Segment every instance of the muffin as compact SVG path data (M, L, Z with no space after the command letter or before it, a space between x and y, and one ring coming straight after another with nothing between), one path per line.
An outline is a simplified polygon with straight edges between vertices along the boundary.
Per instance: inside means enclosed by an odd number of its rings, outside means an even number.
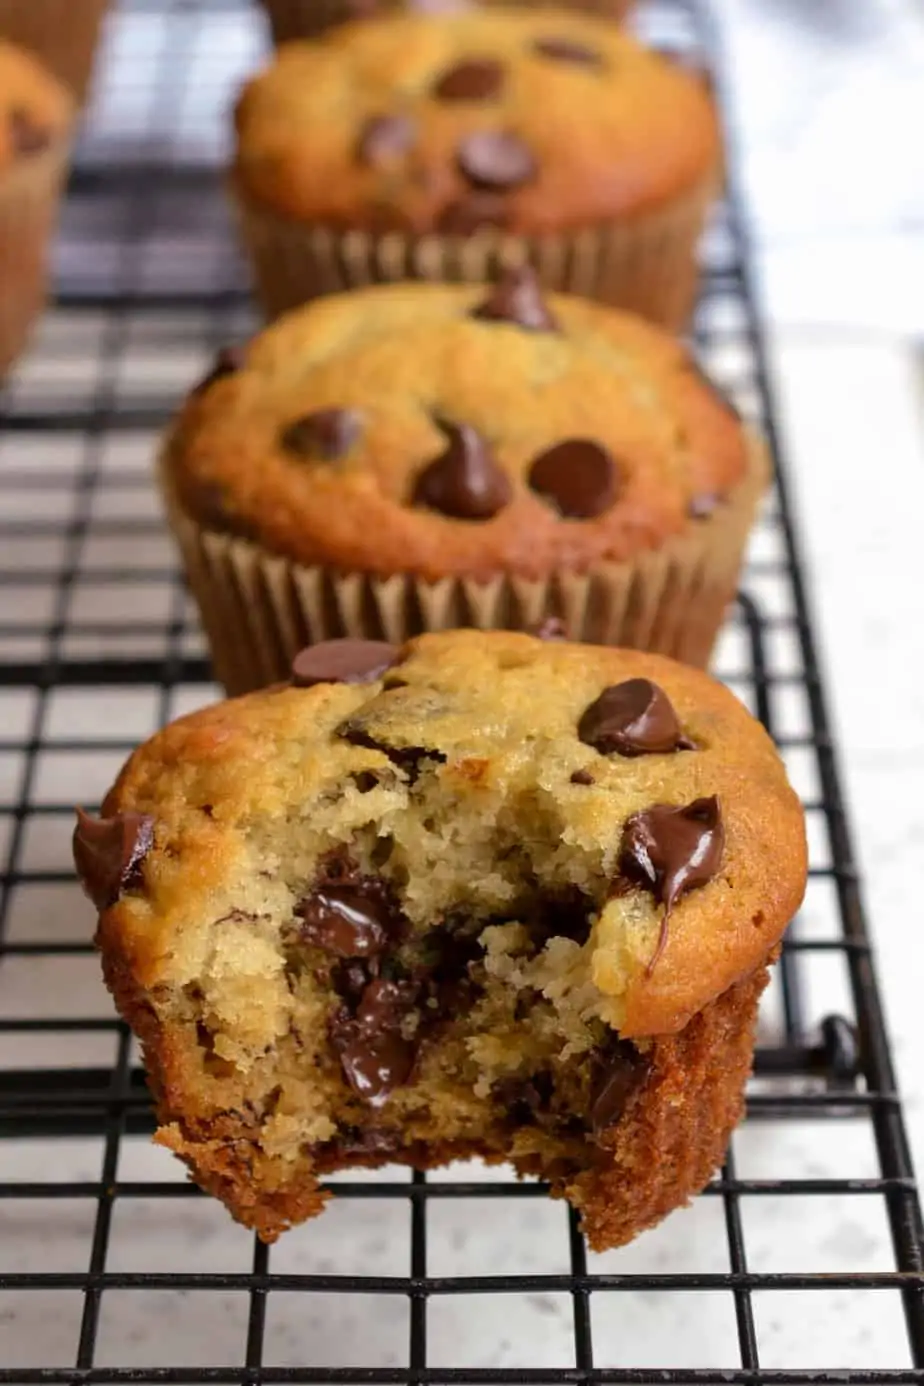
M365 19L396 10L408 10L423 13L446 13L467 8L466 0L261 0L269 22L274 42L278 44L290 40L315 36L331 26L354 20ZM633 7L633 0L572 0L561 7L604 16L611 20L623 20ZM533 5L535 0L509 0L513 4ZM495 0L479 0L483 4L491 5Z
M750 1068L757 1001L806 881L802 812L768 736L728 691L700 673L658 656L534 639L524 634L463 631L423 636L402 649L350 640L310 649L295 661L292 684L204 709L169 726L134 753L96 819L81 813L74 841L79 876L100 913L97 938L106 979L122 1015L141 1039L160 1124L156 1139L184 1158L197 1182L267 1241L324 1206L320 1176L351 1166L402 1162L422 1169L472 1155L541 1177L580 1211L588 1241L597 1250L624 1243L700 1190L722 1158Z
M166 441L160 467L167 507L207 634L217 675L232 694L284 677L300 646L343 635L402 641L425 630L458 626L525 628L548 617L561 618L574 639L659 650L704 665L736 584L743 546L766 480L766 454L681 344L641 320L581 299L543 295L526 267L489 286L385 285L316 301L287 316L239 350L225 351L188 400Z
M111 0L0 0L0 36L32 51L71 91L78 101L83 101L89 88L102 21Z
M42 310L46 293L48 244L56 221L61 186L65 174L73 112L72 100L64 88L27 53L0 39L0 376L25 347L32 325Z
M236 109L236 151L232 188L261 303L270 316L324 293L379 282L422 278L472 282L494 277L499 267L532 262L547 288L575 292L641 313L674 329L686 322L696 290L696 243L721 175L721 148L714 103L700 77L645 49L607 21L558 10L488 8L441 16L402 14L341 26L317 41L283 45L271 67L246 87Z

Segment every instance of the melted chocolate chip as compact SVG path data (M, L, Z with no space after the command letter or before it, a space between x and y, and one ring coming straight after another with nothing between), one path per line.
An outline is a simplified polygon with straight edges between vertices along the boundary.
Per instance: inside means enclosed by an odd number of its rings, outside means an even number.
M494 58L470 58L462 61L444 73L433 87L433 95L438 99L448 101L478 101L496 97L501 92L504 82L504 69L502 64Z
M364 990L355 1017L357 1023L364 1031L375 1032L382 1030L400 1028L402 1020L414 1003L417 989L414 983L407 981L395 981L379 978L370 982Z
M530 628L528 633L543 641L564 641L568 638L566 626L561 618L549 616Z
M438 217L437 228L441 233L449 235L469 235L486 226L504 226L508 213L507 203L500 193L473 190L465 196L447 204Z
M466 135L457 147L457 160L460 171L474 187L497 191L504 191L518 187L532 179L537 173L536 160L527 145L516 135L511 132L490 130L479 130Z
M397 747L386 743L369 734L360 723L349 720L338 727L337 734L355 746L378 751L385 755L391 763L405 772L411 784L415 783L420 774L422 764L426 759L445 764L446 755L437 749L414 746Z
M510 323L529 330L546 331L557 331L557 323L543 300L538 279L531 266L523 265L505 271L486 300L473 310L471 316L479 320Z
M603 63L599 52L582 43L563 36L549 36L535 41L533 45L534 51L552 60L587 66L599 66Z
M682 733L674 708L661 688L647 679L637 678L606 688L585 710L578 723L578 738L604 755L614 753L628 757L645 754L670 752L690 747Z
M298 934L303 941L341 958L364 958L378 956L389 946L396 922L393 914L378 892L370 894L355 886L328 885L315 891L296 905L295 913L302 921Z
M358 161L366 166L377 166L391 162L399 158L407 152L415 138L415 127L410 117L400 114L371 116L363 127L358 140L356 152Z
M487 520L497 514L511 499L511 486L506 474L497 466L485 441L472 426L445 422L439 425L447 436L447 448L420 473L415 484L412 501L413 505L426 506L452 518L470 520Z
M295 656L292 665L292 684L298 688L308 688L325 683L362 683L374 681L393 665L398 653L397 647L381 641L346 638L326 641L306 647Z
M414 1047L399 1034L393 1031L387 1031L380 1034L357 1034L354 1038L341 1040L337 1045L344 1075L356 1095L374 1107L380 1106L394 1089L406 1083L411 1074L415 1055Z
M285 427L280 436L280 444L283 449L301 459L312 460L334 461L344 456L357 440L361 429L361 416L357 410L346 408L327 408L315 411L296 420Z
M647 1080L651 1067L651 1060L642 1055L629 1041L617 1041L605 1054L597 1058L592 1082L590 1118L593 1131L598 1135L615 1125L621 1119L630 1098Z
M724 850L725 834L718 797L699 798L686 806L656 805L633 815L625 824L620 847L620 870L629 880L650 890L656 901L665 906L658 944L648 967L649 973L653 970L667 942L669 916L677 899L687 891L706 885L720 869Z
M575 785L584 786L590 786L596 783L592 774L587 769L579 769L572 772L570 779L570 783Z
M99 911L105 910L115 903L123 893L139 889L143 883L142 864L153 844L154 820L151 816L132 812L120 813L108 818L94 818L78 808L76 812L78 821L73 837L73 852L76 868L84 890Z
M222 347L217 353L212 368L204 378L195 386L192 392L195 395L205 391L219 380L240 370L244 363L244 347L236 345Z
M8 127L11 146L15 155L28 156L44 151L51 144L52 134L48 128L38 123L26 109L15 107L8 113Z
M596 442L585 439L568 439L539 454L530 468L528 479L531 488L553 503L563 516L571 518L593 518L608 509L615 499L617 490L616 468L610 454Z

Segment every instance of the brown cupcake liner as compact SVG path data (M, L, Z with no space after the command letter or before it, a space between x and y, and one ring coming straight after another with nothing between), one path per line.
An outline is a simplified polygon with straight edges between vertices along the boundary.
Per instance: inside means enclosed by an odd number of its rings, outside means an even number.
M102 21L112 0L0 0L0 36L34 52L46 66L66 84L79 101L84 101L89 87Z
M693 665L706 666L728 604L733 600L745 545L769 472L764 445L754 438L746 477L712 515L660 547L623 563L599 563L584 574L560 571L538 581L505 574L485 581L450 577L433 582L405 572L387 576L302 565L266 551L249 540L209 530L183 511L168 476L165 450L159 472L170 524L178 541L189 585L198 605L217 678L233 696L289 677L293 655L310 643L347 636L383 639L397 644L426 631L463 627L525 630L550 617L560 617L573 640L658 651Z
M294 39L315 37L331 27L344 22L404 8L403 0L261 0L268 18L273 39L276 44ZM560 7L621 21L634 6L634 0L564 0ZM501 3L511 6L534 6L536 0L479 0L486 5Z
M0 360L1 377L25 347L34 323L41 313L46 297L49 242L56 223L60 192L67 166L69 140L64 136L39 153L20 156L0 177Z
M253 267L257 297L269 319L318 296L378 283L414 280L473 283L493 281L502 269L529 262L547 290L576 294L637 313L672 330L680 330L690 318L698 282L697 247L716 188L712 175L693 191L674 199L670 206L623 221L558 235L519 236L489 227L468 236L431 234L419 236L397 232L342 231L283 218L247 199L235 180L231 182L243 242Z

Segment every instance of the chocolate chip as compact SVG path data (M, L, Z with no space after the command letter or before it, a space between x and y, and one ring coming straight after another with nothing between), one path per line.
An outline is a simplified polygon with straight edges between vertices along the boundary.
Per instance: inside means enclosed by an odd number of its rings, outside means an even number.
M707 884L720 869L724 850L725 836L718 797L699 798L683 808L658 804L634 815L625 823L620 848L620 871L631 881L651 891L656 901L665 906L658 944L647 968L652 971L666 945L669 917L676 900L684 893Z
M599 52L579 42L563 36L551 36L534 41L533 49L542 56L558 61L589 66L600 66L603 61Z
M326 408L314 411L292 422L283 429L280 436L280 446L300 459L333 461L345 456L357 439L361 429L361 417L358 411L350 408Z
M353 886L328 885L315 891L296 905L295 914L302 920L298 935L302 941L341 958L366 958L380 955L389 945L396 926L394 915L381 896L369 894Z
M504 226L508 213L508 206L503 196L497 193L472 190L468 195L447 204L440 213L437 222L437 230L446 235L469 235L486 226Z
M549 616L533 626L529 627L528 633L543 641L565 641L568 637L565 623L558 617Z
M356 1095L374 1107L380 1106L394 1089L406 1083L411 1074L415 1055L414 1047L397 1032L388 1031L375 1035L359 1034L338 1046L340 1062L347 1081Z
M73 854L78 874L85 892L100 912L110 907L126 892L139 889L143 883L142 864L153 844L154 818L148 815L130 812L120 813L108 818L96 818L77 808L77 825L73 837Z
M307 647L296 655L292 664L292 684L298 688L308 688L325 683L342 683L353 684L374 681L393 665L398 653L398 647L381 641L344 638L321 642Z
M433 94L437 99L449 101L478 101L495 97L501 92L504 82L504 69L502 64L494 58L470 58L462 61L444 73L433 86Z
M524 265L504 271L488 298L471 312L471 316L479 320L510 323L529 330L556 331L558 324L543 300L538 279L531 266Z
M570 779L570 783L575 785L588 786L595 784L595 780L592 774L586 769L579 769L572 772Z
M627 757L653 753L671 752L682 748L683 736L674 708L661 688L646 678L635 678L607 688L584 711L578 723L578 739L605 755L614 752Z
M9 111L8 116L9 137L13 152L17 155L28 156L44 151L51 143L52 133L48 128L42 125L25 109L17 107Z
M362 1029L371 1032L400 1028L402 1020L414 1003L417 988L413 983L405 981L395 981L379 978L370 982L363 992L356 1014L356 1022Z
M393 161L407 152L415 137L415 126L410 117L401 114L373 116L367 119L360 133L356 151L358 162L368 166L376 166Z
M571 518L591 518L601 514L614 502L617 490L616 468L609 453L597 443L586 439L568 439L543 452L533 462L529 472L528 481L533 490L552 502L563 516Z
M615 1125L621 1119L630 1098L646 1081L651 1069L651 1061L627 1041L617 1041L604 1056L597 1058L592 1081L590 1119L594 1133L598 1135Z
M705 519L711 517L719 506L723 503L724 498L720 495L713 493L705 493L692 497L688 503L687 512L690 519Z
M457 160L460 171L475 187L493 190L509 190L530 181L537 172L536 160L527 145L513 132L489 130L478 130L464 137L457 149Z
M492 1098L505 1109L508 1121L518 1126L535 1124L537 1116L549 1113L553 1091L552 1075L546 1071L540 1071L528 1078L513 1076L496 1080L491 1087Z
M511 499L511 485L505 473L497 466L485 441L471 425L442 422L440 426L447 437L448 444L444 452L425 467L416 480L412 501L413 505L426 506L452 518L470 520L487 520L497 514Z
M350 719L337 729L337 734L355 746L379 751L387 757L391 763L405 772L410 783L414 784L420 775L422 762L429 760L440 763L445 763L446 755L437 749L418 746L409 746L397 747L386 743L368 733L360 722Z
M244 363L245 350L242 346L232 345L223 347L217 352L213 365L208 373L193 389L191 393L197 395L205 391L217 381L240 370Z

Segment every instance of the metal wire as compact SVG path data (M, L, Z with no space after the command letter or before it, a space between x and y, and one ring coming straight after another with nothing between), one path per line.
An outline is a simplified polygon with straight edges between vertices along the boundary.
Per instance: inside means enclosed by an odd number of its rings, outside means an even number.
M113 144L92 119L78 151L61 237L57 301L34 359L3 391L0 444L0 1158L19 1143L70 1159L80 1140L98 1143L98 1176L0 1178L0 1254L6 1210L23 1207L51 1218L75 1204L92 1210L86 1262L69 1270L0 1259L0 1383L231 1382L436 1383L703 1383L791 1386L813 1379L854 1383L924 1382L924 1233L841 790L774 409L741 212L732 189L708 244L694 337L746 416L764 429L778 461L777 493L762 523L720 658L719 672L753 708L806 779L805 806L819 848L811 884L830 901L827 932L798 925L790 935L761 1034L747 1120L773 1132L806 1121L870 1130L878 1164L872 1175L741 1176L733 1150L702 1201L722 1209L728 1269L603 1270L589 1255L570 1211L561 1269L480 1266L477 1274L433 1274L432 1227L439 1210L516 1207L524 1228L548 1203L543 1185L465 1176L342 1178L331 1187L371 1220L388 1208L408 1211L406 1274L287 1270L278 1251L253 1242L247 1270L169 1268L113 1266L114 1218L135 1206L198 1208L202 1196L190 1185L124 1172L125 1153L153 1129L149 1101L126 1028L111 1015L48 1006L28 1015L16 1003L16 968L34 980L45 969L94 967L88 922L61 931L78 907L70 865L41 846L66 834L79 767L92 764L100 788L139 738L183 708L209 698L210 675L197 625L151 496L149 461L156 434L219 343L245 334L253 321L221 194L218 110L233 82L226 71L200 146L197 99L212 80L212 25L223 19L222 43L240 46L239 66L251 60L253 15L241 0L130 0L120 20L143 26L141 47L108 67L104 94L138 83L134 141ZM761 1303L797 1291L815 1302L838 1290L857 1296L898 1295L903 1306L908 1365L887 1369L840 1366L838 1357L804 1371L763 1362ZM885 1208L894 1265L852 1273L757 1269L748 1236L748 1208L774 1198L814 1201L837 1198ZM236 1359L140 1364L101 1359L102 1314L119 1296L141 1291L151 1295L243 1295L249 1305ZM500 1368L433 1360L433 1308L447 1302L566 1295L571 1303L571 1364L535 1366L528 1352ZM601 1299L616 1316L639 1298L695 1294L730 1298L738 1362L638 1367L613 1361L597 1345ZM273 1306L283 1294L384 1297L407 1306L407 1350L400 1365L357 1345L362 1365L282 1364L272 1358ZM5 1297L80 1297L71 1353L58 1360L3 1361L2 1333ZM715 38L693 0L663 0L643 13L646 31L686 51L715 55ZM814 962L840 963L847 981L847 1022L814 1013L809 969ZM70 720L87 695L106 701L109 730L73 728Z

